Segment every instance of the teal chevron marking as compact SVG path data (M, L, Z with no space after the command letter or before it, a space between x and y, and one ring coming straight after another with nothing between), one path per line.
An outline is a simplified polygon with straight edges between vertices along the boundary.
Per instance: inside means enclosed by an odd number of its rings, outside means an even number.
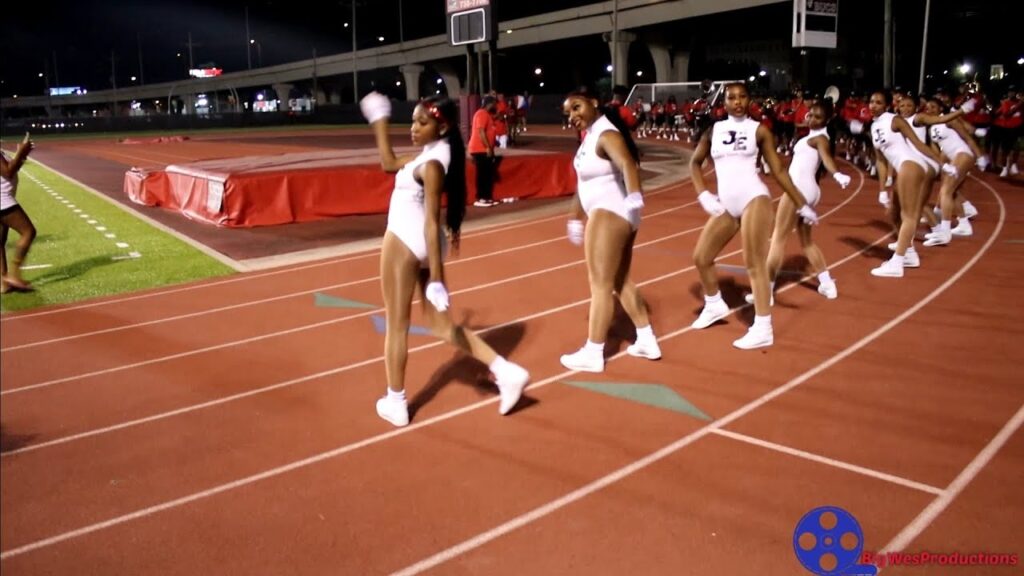
M373 324L376 331L381 334L386 334L386 318L381 315L371 315L370 319ZM433 334L431 330L422 326L410 325L409 330L410 335L432 336Z
M710 421L711 417L669 388L658 384L564 381L565 384L603 394L689 415L698 419Z
M351 308L372 309L376 309L380 306L333 296L321 293L315 293L315 306L320 307Z

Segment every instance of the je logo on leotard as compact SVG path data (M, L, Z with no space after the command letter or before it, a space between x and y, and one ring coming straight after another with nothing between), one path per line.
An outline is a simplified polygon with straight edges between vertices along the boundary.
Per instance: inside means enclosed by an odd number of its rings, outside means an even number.
M734 144L733 151L741 151L746 149L747 135L738 135L738 132L733 130L728 130L729 139L722 142L723 145L727 145Z
M877 574L877 567L870 565L858 565L857 561L861 556L864 544L862 530L856 519L844 509L833 506L822 506L814 509L804 515L796 525L793 536L793 548L798 560L811 573L820 576L873 576Z

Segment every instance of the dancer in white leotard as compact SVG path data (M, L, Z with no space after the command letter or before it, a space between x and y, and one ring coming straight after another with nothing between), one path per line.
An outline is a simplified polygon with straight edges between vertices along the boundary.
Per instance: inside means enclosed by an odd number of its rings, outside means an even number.
M629 355L655 360L661 358L661 352L651 326L646 304L629 276L633 246L639 225L643 199L638 167L639 153L617 111L602 108L588 90L580 89L568 95L563 104L563 110L574 129L587 132L573 161L578 178L578 189L568 223L568 234L571 242L584 245L591 293L588 340L578 352L561 356L560 362L569 369L600 373L604 367L604 344L614 313L614 300L616 296L636 327L637 341L626 349ZM584 213L588 224L583 224Z
M820 199L818 180L819 168L822 164L843 189L850 183L850 176L839 172L832 154L834 144L826 128L831 112L831 107L815 103L808 112L807 120L810 133L795 144L793 150L793 159L789 168L789 174L794 184L810 206L816 207ZM817 273L819 281L818 292L830 299L835 299L838 295L837 287L828 270L824 255L811 237L811 226L798 217L793 202L785 195L779 200L767 263L768 274L774 291L774 281L780 270L786 242L795 227L798 232L802 248L813 270Z
M32 291L32 286L22 278L21 267L36 236L36 230L30 218L17 201L18 173L34 146L27 132L24 138L13 157L9 159L5 153L0 152L0 249L0 293L6 293L11 290L24 291ZM6 254L6 244L9 231L12 227L20 236L9 264Z
M893 257L871 271L873 275L883 277L903 277L905 267L918 267L920 263L919 256L911 247L921 210L921 197L926 184L930 184L928 158L941 165L941 157L933 150L922 143L908 122L896 114L886 111L891 104L890 97L886 92L876 92L871 96L869 107L873 115L872 138L876 151L884 156L888 164L896 173L896 193L893 204L893 219L897 222L899 233ZM956 172L955 167L947 164L942 166L942 172Z
M449 297L445 286L442 250L441 197L444 192L449 197L446 223L453 245L457 246L461 224L465 211L465 151L457 123L456 103L439 97L423 100L414 110L411 131L413 144L424 148L417 156L396 157L390 142L389 127L390 101L375 91L361 101L362 111L373 128L383 170L397 173L381 255L381 281L386 313L385 360L388 385L387 395L376 402L378 415L398 427L410 423L404 385L411 304L418 285L424 315L436 335L489 366L500 392L499 412L506 415L517 403L529 378L527 371L500 356L476 334L453 322L448 311Z
M919 111L917 101L909 94L903 96L897 105L897 109L901 117L905 119L921 142L927 145L929 141L928 134L928 127L938 124L944 124L959 118L963 113L959 110L947 115L933 115L923 111ZM940 164L933 159L926 156L925 160L928 166L927 179L923 186L921 197L922 209L922 216L931 228L937 228L939 223L933 212L924 209L929 201L932 194L932 184L940 175Z
M943 174L940 189L941 222L926 238L924 246L936 246L948 244L954 236L970 236L973 232L970 222L964 211L963 200L959 193L959 189L966 177L968 171L976 162L984 168L987 164L987 159L962 121L958 120L944 124L935 124L930 127L931 145L937 146L946 160L957 168L957 175ZM933 98L926 103L926 111L929 115L936 116L942 113L942 105L938 100ZM954 211L958 212L959 221L955 229L950 226Z
M706 131L691 158L690 173L696 189L702 191L697 198L710 216L695 247L694 260L704 291L705 306L691 326L696 329L706 328L729 314L729 307L721 297L714 266L715 259L724 247L737 233L741 232L744 257L755 301L755 320L746 335L733 342L737 348L749 349L773 345L773 337L770 312L770 286L766 260L772 216L768 189L760 179L756 162L759 151L769 166L772 175L791 199L800 217L810 222L817 222L817 216L784 170L776 152L774 139L767 127L747 117L750 99L747 87L742 83L731 83L725 87L725 107L729 116ZM709 155L713 158L718 178L718 196L707 189L701 168Z

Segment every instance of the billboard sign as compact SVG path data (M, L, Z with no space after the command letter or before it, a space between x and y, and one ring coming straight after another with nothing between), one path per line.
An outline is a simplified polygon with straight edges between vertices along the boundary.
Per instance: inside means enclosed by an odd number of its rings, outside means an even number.
M792 47L807 47L836 48L837 44L838 16L838 8L839 0L794 0Z

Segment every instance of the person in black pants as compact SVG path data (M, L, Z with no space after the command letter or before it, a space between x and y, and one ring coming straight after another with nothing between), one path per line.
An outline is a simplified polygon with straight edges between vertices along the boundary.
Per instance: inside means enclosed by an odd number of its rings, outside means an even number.
M485 96L481 102L481 108L477 110L473 116L468 149L474 161L476 169L476 200L473 205L480 207L490 207L500 203L493 200L493 188L495 173L495 162L494 149L496 138L494 115L496 111L496 99L492 96Z

